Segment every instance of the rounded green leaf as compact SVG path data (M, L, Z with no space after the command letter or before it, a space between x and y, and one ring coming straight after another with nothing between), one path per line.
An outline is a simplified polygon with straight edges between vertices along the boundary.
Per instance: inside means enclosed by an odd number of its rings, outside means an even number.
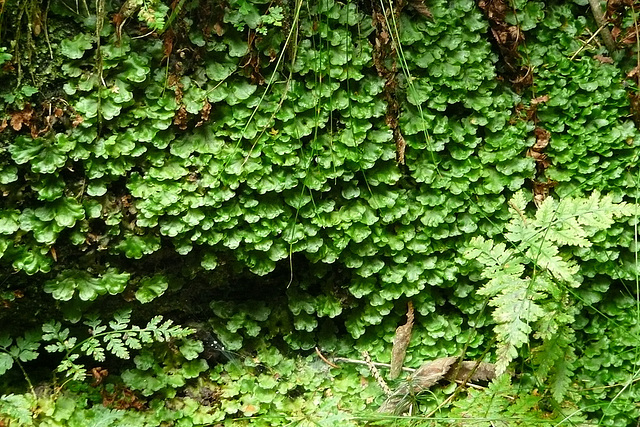
M152 277L148 277L141 280L139 289L136 291L135 295L137 300L144 304L149 302L162 295L166 291L168 287L168 283L166 277L161 275L157 275Z

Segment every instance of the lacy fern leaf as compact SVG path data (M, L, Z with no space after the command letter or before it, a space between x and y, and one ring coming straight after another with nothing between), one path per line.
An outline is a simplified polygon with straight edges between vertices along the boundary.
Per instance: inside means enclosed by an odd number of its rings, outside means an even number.
M505 236L510 244L498 243L479 237L473 238L465 249L464 257L480 264L482 278L488 281L476 292L489 298L489 306L493 307L492 316L496 324L494 329L497 341L496 364L498 374L505 372L508 366L518 355L518 350L526 344L530 344L537 367L536 375L543 381L546 377L552 383L550 389L553 397L559 401L566 395L575 356L572 346L574 335L571 325L580 302L572 300L569 288L579 287L583 279L579 272L579 266L565 247L589 247L595 234L612 226L617 218L633 214L637 208L625 203L614 203L612 196L602 196L595 191L588 199L583 197L567 198L559 201L549 197L543 201L533 215L527 215L527 200L523 192L517 192L510 201L511 217ZM532 332L541 345L531 345Z
M163 321L162 316L154 316L144 329L130 324L131 318L131 309L125 309L114 313L114 319L108 322L108 326L103 325L101 320L96 316L89 316L84 323L90 327L91 336L78 343L76 337L69 337L70 332L68 328L62 329L62 325L58 322L49 322L44 325L42 338L46 341L52 341L45 348L49 353L59 352L64 353L65 357L56 370L65 373L68 377L78 380L84 378L85 369L83 365L76 362L81 354L88 356L99 362L105 361L107 352L121 359L130 359L132 350L139 350L146 344L157 342L165 342L174 338L184 338L191 334L194 330L176 325L170 320Z

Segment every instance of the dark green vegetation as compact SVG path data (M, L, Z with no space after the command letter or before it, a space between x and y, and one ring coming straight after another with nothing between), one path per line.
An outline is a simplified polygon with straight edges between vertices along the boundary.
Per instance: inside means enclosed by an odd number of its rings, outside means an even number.
M619 45L616 53L605 50L587 1L453 1L375 2L216 0L9 0L0 2L0 270L0 425L86 426L91 425L363 425L369 423L423 425L634 425L640 417L640 358L636 203L640 188L638 110L637 11L617 3L606 15ZM389 362L396 327L404 322L409 301L415 308L415 323L404 366L416 367L445 355L494 362L501 377L475 390L444 382L413 398L412 417L375 413L385 396L366 366L344 364L332 370L313 353L361 359L364 350L377 362ZM233 355L224 359L214 333Z

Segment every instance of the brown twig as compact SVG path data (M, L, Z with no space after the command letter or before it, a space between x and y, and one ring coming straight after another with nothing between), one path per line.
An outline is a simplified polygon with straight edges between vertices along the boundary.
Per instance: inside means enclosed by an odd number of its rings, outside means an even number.
M316 353L321 360L331 367L336 369L340 369L340 366L337 365L331 362L321 353L320 349L316 346L315 349Z
M600 2L599 0L589 0L590 7L595 20L598 26L602 28L601 33L602 39L610 55L616 51L616 45L614 40L607 26L607 22L601 9Z
M334 362L341 362L355 364L363 365L370 366L366 361L354 359L338 357L333 359ZM378 362L372 362L370 363L379 368L390 369L392 365ZM414 368L402 367L403 371L410 372L414 372L415 370Z
M604 24L603 26L600 26L596 32L592 34L588 40L571 56L570 61L574 60L577 55L584 50L599 33L605 28Z

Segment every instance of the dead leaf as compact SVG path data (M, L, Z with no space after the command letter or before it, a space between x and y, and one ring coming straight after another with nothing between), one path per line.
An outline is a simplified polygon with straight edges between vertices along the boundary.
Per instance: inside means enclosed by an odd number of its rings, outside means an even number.
M211 109L211 104L207 101L209 100L205 100L205 104L201 110L200 112L201 116L201 120L196 123L195 127L199 127L200 126L204 123L209 120Z
M496 378L495 365L491 363L471 361L465 361L459 362L459 357L445 357L424 364L411 375L408 380L400 384L379 408L378 412L384 413L403 414L411 407L412 397L430 388L443 380L459 382L478 381L490 381Z
M531 102L531 106L536 105L549 101L550 98L548 94L546 95L540 96L532 99Z
M427 6L425 5L424 0L410 0L409 5L417 12L421 15L432 20L433 16Z
M391 361L391 366L389 375L389 379L394 379L398 378L402 370L407 348L410 342L414 319L414 308L412 302L409 300L407 312L407 320L405 324L398 327L396 330L393 342ZM403 152L402 159L404 163L404 154Z
M634 29L629 29L624 35L621 41L622 44L632 45L637 43L637 37L636 33Z
M95 367L91 369L91 375L94 379L93 383L91 384L94 388L95 387L101 384L103 381L108 375L108 370L100 367Z
M621 28L617 26L615 26L611 31L612 37L616 40L618 39L621 33Z
M225 32L224 27L218 22L217 21L214 25L214 30L218 36L222 36Z
M163 58L162 60L170 58L173 51L173 50L175 35L172 29L170 29L164 33L163 40Z
M185 105L181 105L181 106L175 114L174 119L174 125L178 126L181 130L187 130L188 116Z
M485 362L467 361L462 361L462 362L452 367L447 374L446 378L450 381L466 382L471 381L480 381L489 382L496 378L496 371L495 364Z
M23 125L29 127L31 126L31 120L33 116L33 110L28 103L23 110L12 113L10 121L11 126L15 131L19 131L22 129Z
M414 392L419 392L431 387L444 378L449 371L451 367L458 359L457 357L447 357L445 358L441 358L424 364L416 371L412 374L409 380L411 387Z
M541 152L549 143L551 135L550 132L545 129L539 127L535 127L534 134L536 138L536 142L532 148L535 151Z
M631 111L633 119L637 126L640 126L640 95L634 93L630 93L629 96Z
M115 13L112 18L112 23L114 24L116 37L117 45L120 45L121 39L122 29L124 25L124 23L126 19L123 15L119 13Z
M396 129L396 145L397 163L401 165L405 165L405 157L406 143L399 129Z
M534 181L533 184L534 202L537 207L549 196L551 189L557 185L557 181L552 181L544 182ZM546 162L550 165L549 161Z
M602 63L611 64L615 63L614 62L612 58L601 55L597 54L599 55L595 55L592 57Z
M72 120L72 125L74 128L76 127L84 121L83 117L79 115L76 115L73 121Z

